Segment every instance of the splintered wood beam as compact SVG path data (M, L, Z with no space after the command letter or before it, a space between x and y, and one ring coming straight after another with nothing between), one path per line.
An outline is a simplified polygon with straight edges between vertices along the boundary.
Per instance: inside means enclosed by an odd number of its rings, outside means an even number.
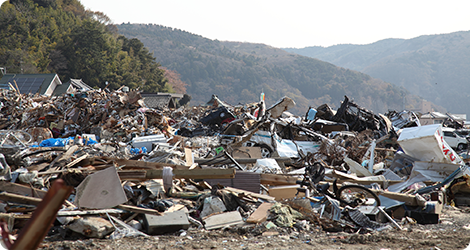
M190 179L231 179L235 177L235 169L195 169L187 170L173 169L173 174L174 178L181 179L181 178ZM161 179L163 175L163 170L157 169L148 169L146 177L148 179Z
M223 190L234 193L238 195L246 195L257 198L262 199L269 201L274 201L275 199L275 197L252 192L241 189L239 189L231 187L225 187Z
M38 198L25 196L21 195L4 192L0 193L0 200L4 201L17 203L29 205L33 205L37 206L42 200L42 198Z
M95 160L97 160L97 162L103 162L99 159L109 162L116 162L119 166L123 166L127 169L132 168L155 169L163 169L163 167L171 167L174 169L180 169L184 170L190 168L187 166L175 164L164 163L150 162L131 160L121 159L109 157L95 157Z
M28 196L31 197L36 197L43 198L47 192L43 190L38 189L28 186L16 183L9 182L5 181L0 181L0 191L4 191L9 193Z
M154 209L143 208L135 206L122 204L115 207L115 208L127 211L138 213L148 214L160 216L163 214Z

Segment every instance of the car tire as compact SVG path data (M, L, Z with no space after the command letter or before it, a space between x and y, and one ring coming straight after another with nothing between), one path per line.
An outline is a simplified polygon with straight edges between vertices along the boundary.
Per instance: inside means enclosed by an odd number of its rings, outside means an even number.
M466 145L461 143L459 145L458 143L457 150L460 151L461 151L465 149L466 147Z
M272 151L270 147L264 144L260 144L255 146L260 147L261 151L261 157L264 158L270 158L272 154Z

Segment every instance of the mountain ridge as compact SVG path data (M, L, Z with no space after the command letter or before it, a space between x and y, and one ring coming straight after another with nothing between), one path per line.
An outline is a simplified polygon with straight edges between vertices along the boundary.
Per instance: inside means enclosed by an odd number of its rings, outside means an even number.
M337 66L330 63L290 53L278 48L262 44L212 40L204 37L180 30L154 24L138 24L124 23L117 26L119 33L130 39L136 38L143 42L161 65L177 72L181 75L181 79L188 84L188 92L193 98L190 104L197 105L202 104L208 101L213 93L223 100L233 104L255 102L259 100L259 95L263 90L268 98L267 105L272 104L285 95L294 99L298 104L294 112L303 115L309 106L316 107L325 103L338 107L346 95L365 108L384 113L390 109L401 111L403 95L408 95L406 90L359 72ZM410 97L408 108L420 108L420 98L416 96Z
M290 48L282 48L286 51L326 61L342 67L350 68L405 88L412 94L419 95L425 99L443 107L452 113L464 113L470 116L470 85L466 83L470 77L470 73L467 69L470 65L470 31L460 31L452 33L420 36L409 39L385 39L366 45L356 45L321 47L308 47L300 49Z

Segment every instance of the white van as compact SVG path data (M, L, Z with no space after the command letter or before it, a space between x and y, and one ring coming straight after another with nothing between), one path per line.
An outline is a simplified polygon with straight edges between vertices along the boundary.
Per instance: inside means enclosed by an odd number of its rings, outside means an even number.
M452 128L442 127L442 130L444 135L444 139L449 145L451 147L457 150L458 151L460 151L467 148L468 144L468 142L466 138L455 132L455 129Z

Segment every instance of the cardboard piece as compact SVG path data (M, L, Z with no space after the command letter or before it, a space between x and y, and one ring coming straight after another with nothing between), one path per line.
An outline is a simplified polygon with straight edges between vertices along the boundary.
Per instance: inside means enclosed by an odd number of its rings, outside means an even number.
M111 208L123 203L127 202L127 198L121 184L121 180L120 180L115 167L110 167L87 176L77 188L77 192L75 202L78 207L102 209L105 208Z

